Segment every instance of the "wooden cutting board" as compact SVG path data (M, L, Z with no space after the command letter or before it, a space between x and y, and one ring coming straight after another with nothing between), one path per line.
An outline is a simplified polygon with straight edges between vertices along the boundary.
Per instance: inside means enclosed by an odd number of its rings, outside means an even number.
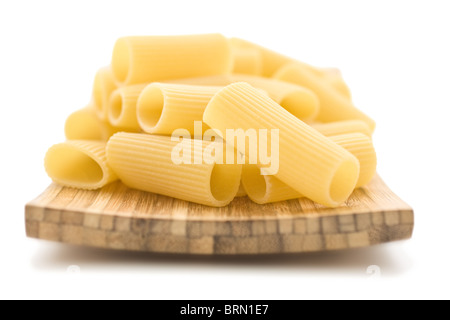
M370 246L381 243L410 238L413 232L414 218L413 210L387 187L377 175L368 186L355 191L345 205L332 209L323 207L305 199L294 200L266 205L255 204L246 197L235 199L229 206L222 208L212 208L150 193L130 189L118 181L96 191L86 191L63 187L53 184L40 196L25 206L26 233L29 237L85 246L126 250L184 254L220 255L235 254L271 254L322 251Z

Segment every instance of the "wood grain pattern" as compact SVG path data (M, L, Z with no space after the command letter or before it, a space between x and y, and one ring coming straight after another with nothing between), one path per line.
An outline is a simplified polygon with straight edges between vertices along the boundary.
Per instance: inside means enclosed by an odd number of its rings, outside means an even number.
M127 188L120 182L113 183L98 191L88 191L66 188L53 184L40 196L25 206L26 233L29 237L86 246L125 250L185 254L219 255L236 254L268 254L293 253L334 250L361 247L410 238L413 232L414 220L413 210L390 190L377 175L368 186L356 190L344 206L336 208L326 208L306 199L300 199L265 205L255 204L246 197L235 199L229 206L222 208L213 208Z

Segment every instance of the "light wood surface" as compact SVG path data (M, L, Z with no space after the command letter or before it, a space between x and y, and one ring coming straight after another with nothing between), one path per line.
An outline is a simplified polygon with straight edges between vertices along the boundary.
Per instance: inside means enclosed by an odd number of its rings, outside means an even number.
M266 205L255 204L246 197L235 199L229 206L222 208L213 208L127 188L119 181L96 191L86 191L63 187L53 184L40 196L25 206L26 230L28 237L79 245L123 250L186 254L218 255L237 254L268 254L293 253L334 250L361 247L410 238L413 232L414 220L413 210L387 187L377 175L368 186L356 190L346 204L338 208L325 208L306 199L293 200Z

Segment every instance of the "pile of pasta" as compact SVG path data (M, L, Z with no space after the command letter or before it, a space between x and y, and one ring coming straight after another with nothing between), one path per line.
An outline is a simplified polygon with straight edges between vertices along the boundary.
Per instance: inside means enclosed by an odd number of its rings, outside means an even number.
M45 170L55 183L74 188L94 190L120 179L128 187L215 207L227 206L235 197L247 196L256 203L263 204L305 197L321 205L335 207L345 202L355 189L370 182L376 171L376 155L372 141L375 122L353 104L350 91L338 69L312 66L246 40L226 37L220 34L124 37L116 40L110 64L99 69L94 80L92 98L88 105L70 115L65 124L66 141L51 147L45 157ZM277 157L279 164L278 170L272 173L264 172L267 167L259 151L254 162L249 161L248 146L230 144L224 133L232 129L245 131L253 128L269 134L263 139L270 144L276 129L279 135ZM174 162L174 153L181 153L180 147L191 147L192 161ZM210 152L211 140L224 142L221 152ZM245 163L218 161L238 156L246 159ZM183 133L178 141L172 137L176 129ZM195 161L197 155L203 156L202 161Z

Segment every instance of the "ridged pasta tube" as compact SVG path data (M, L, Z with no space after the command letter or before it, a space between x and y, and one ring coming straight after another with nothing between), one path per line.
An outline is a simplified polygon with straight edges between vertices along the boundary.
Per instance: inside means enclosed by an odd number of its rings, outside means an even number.
M177 129L186 129L193 135L195 130L194 123L197 121L202 121L204 111L210 100L222 87L210 86L201 86L177 84L157 83L152 83L143 90L137 102L137 118L140 125L143 130L148 133L170 135ZM207 126L205 124L202 129L207 130Z
M114 78L110 67L108 66L102 68L97 71L94 81L93 88L93 96L94 106L98 117L102 120L107 120L107 108L109 100L111 94L118 86Z
M108 121L101 121L98 117L94 106L89 105L84 108L74 112L66 119L65 126L65 135L67 140L97 140L106 141L115 133L119 131L123 131L123 128L112 126Z
M279 170L273 175L298 192L318 203L332 207L337 206L348 198L354 189L359 175L359 162L353 155L294 116L272 100L248 84L244 83L234 83L221 90L212 98L205 111L203 119L211 128L221 133L226 142L231 143L224 134L227 129L240 129L244 131L266 129L268 134L266 138L268 150L273 150L272 140L275 132L279 132L278 152ZM249 157L247 146L237 145L238 151ZM258 148L258 165L262 167L261 154L262 148ZM258 144L263 141L260 134Z
M194 140L186 139L182 141L182 149L178 149L180 142L172 141L170 137L144 134L134 134L121 132L113 136L107 144L107 156L108 162L117 174L123 183L132 188L164 195L209 206L219 207L228 205L235 197L239 189L242 166L237 164L218 164L212 157L207 161L203 157L203 161L198 164L181 163L177 164L173 161L173 152L177 153L185 147L192 146ZM199 151L194 148L193 156L205 156L205 150L208 146L207 142L199 140L200 146Z
M231 47L227 38L219 34L205 34L203 35L163 36L146 36L124 37L117 40L113 50L111 65L113 73L117 81L124 85L138 84L171 79L229 73L232 67Z
M291 58L269 49L259 45L243 39L237 38L231 38L230 41L233 48L244 49L252 49L257 50L260 52L262 63L262 68L261 75L266 77L270 77L282 66L295 60Z
M262 60L260 51L254 48L233 48L232 52L233 60L233 67L232 72L236 74L261 75L262 71Z
M309 89L287 82L269 78L249 75L244 75L233 74L229 75L221 75L205 77L192 78L173 80L169 82L174 83L180 83L194 85L202 85L225 86L237 82L247 82L256 88L264 90L269 96L272 99L301 120L308 121L314 120L319 112L319 101L316 95Z
M278 179L273 176L265 175L261 175L260 169L255 165L244 165L242 175L242 184L248 195L255 203L263 204L293 199L302 197L302 195ZM340 135L328 137L334 142L344 148L355 156L358 160L360 164L360 173L358 181L355 187L360 187L365 185L371 181L376 172L377 160L375 151L371 140L366 135L359 133L353 133L349 134Z
M110 168L106 161L106 143L98 141L82 140L70 140L63 143L57 144L53 146L47 151L44 162L47 173L52 180L56 183L64 186L76 188L92 190L100 188L117 179L117 177Z
M97 115L93 106L88 106L70 114L65 123L65 127L64 127L66 139L71 140L104 140L104 135L102 131L101 123L97 116Z
M316 120L322 122L331 122L345 120L353 120L358 119L367 123L373 133L375 126L374 120L355 107L350 100L341 94L337 89L317 75L296 63L291 63L281 68L274 76L274 78L300 85L310 89L316 94L320 102L320 110Z
M331 136L358 132L363 134L371 138L372 133L370 128L367 123L361 120L348 120L344 121L340 121L327 123L313 123L309 125L321 133L326 136Z
M356 133L351 133L332 136L329 137L330 140L347 150L357 158L360 164L360 172L358 180L356 187L360 187L365 185L369 183L372 179L376 173L377 163L377 158L375 149L372 142L371 138L364 134L355 132Z
M140 95L143 90L148 84L138 84L134 85L121 87L115 90L111 95L108 106L108 118L111 124L115 126L133 130L138 131L140 130L140 126L137 117L137 102Z

